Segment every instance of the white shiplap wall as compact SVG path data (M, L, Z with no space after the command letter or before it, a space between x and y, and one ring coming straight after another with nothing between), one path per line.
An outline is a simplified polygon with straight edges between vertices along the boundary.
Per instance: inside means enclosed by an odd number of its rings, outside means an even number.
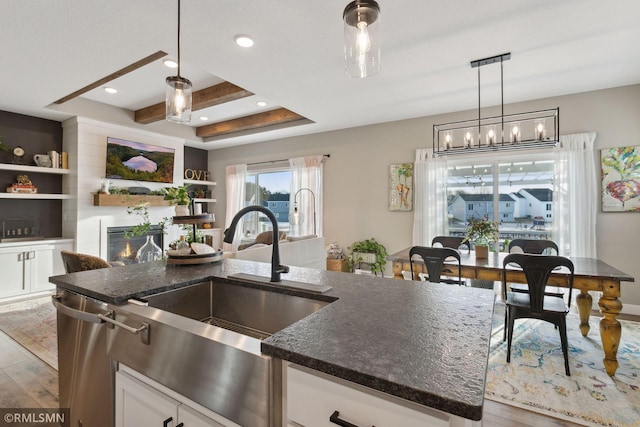
M105 175L107 137L112 137L171 148L175 148L174 185L183 185L184 151L184 140L180 139L82 118L73 118L63 122L63 151L69 152L69 165L71 172L64 180L64 190L73 196L73 199L63 201L63 236L75 239L77 252L105 257L104 229L108 226L120 226L133 225L139 223L139 218L128 214L125 207L93 206L93 194L100 189L101 180ZM142 186L154 190L170 185L160 183L111 180L111 186L123 187ZM149 207L151 223L156 223L163 218L172 216L174 212L173 207ZM177 238L177 230L171 228L169 235L165 237L165 244Z

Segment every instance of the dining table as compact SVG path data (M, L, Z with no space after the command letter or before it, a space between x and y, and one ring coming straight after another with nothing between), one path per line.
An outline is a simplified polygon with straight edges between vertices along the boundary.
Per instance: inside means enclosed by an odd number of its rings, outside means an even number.
M588 291L595 291L603 293L598 302L602 318L599 325L604 354L603 364L608 374L613 377L618 367L617 352L621 337L621 325L617 318L622 308L622 302L618 299L621 295L621 282L635 282L633 277L596 258L576 257L569 257L575 267L573 288L580 292L575 296L580 320L580 331L585 338L590 330L589 320L592 308L592 297ZM509 254L504 252L490 252L487 258L478 258L473 251L460 251L460 273L463 278L502 282L503 260ZM387 256L388 261L392 262L394 278L404 279L402 271L411 271L409 256L410 247ZM569 287L569 273L559 271L552 274L548 281L548 286ZM507 268L507 282L526 283L526 279L521 270ZM448 276L458 276L458 263L446 261L442 274ZM424 271L424 265L418 256L412 261Z

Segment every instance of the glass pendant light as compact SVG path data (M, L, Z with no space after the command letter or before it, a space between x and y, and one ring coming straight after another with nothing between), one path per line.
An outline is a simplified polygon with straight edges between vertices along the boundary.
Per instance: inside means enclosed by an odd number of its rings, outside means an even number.
M377 2L373 0L355 0L348 4L343 13L344 27L346 72L350 77L363 78L376 74L380 68L380 38L378 32L380 24L380 8Z
M192 105L192 85L190 81L180 75L180 12L181 8L180 6L181 0L178 0L178 33L177 76L166 77L166 119L173 122L180 123L189 123L191 119Z

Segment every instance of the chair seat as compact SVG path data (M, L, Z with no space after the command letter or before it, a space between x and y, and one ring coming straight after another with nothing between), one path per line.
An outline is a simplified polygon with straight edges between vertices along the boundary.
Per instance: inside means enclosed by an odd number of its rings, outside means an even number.
M513 292L523 293L527 293L528 295L528 285L526 284L517 283L514 283L510 284L510 290ZM547 290L550 288L546 286L545 291L545 295L548 296L552 296L560 298L564 298L564 292L560 291L561 290L555 291Z
M552 296L545 296L543 302L544 311L561 313L563 314L568 313L569 309L562 299ZM528 293L514 292L508 292L507 297L506 304L516 307L530 308L530 301Z

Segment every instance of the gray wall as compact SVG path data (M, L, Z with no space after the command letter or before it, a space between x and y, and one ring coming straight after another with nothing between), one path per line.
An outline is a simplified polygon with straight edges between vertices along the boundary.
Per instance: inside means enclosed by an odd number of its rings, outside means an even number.
M392 212L388 210L388 177L390 164L414 161L416 148L430 148L432 144L432 125L470 118L476 115L478 110L412 119L216 150L209 151L209 170L217 182L215 211L218 227L224 226L226 196L224 187L226 165L288 158L316 154L331 154L324 167L324 231L327 244L336 241L345 247L354 241L374 237L392 253L412 245L413 212ZM559 107L561 134L596 131L597 135L595 155L599 162L599 149L640 144L640 85L629 86L531 101L505 106L505 113L512 113ZM598 205L597 229L598 257L640 280L637 244L640 236L640 213L603 213ZM622 311L640 314L640 283L622 283L622 303L629 305Z

